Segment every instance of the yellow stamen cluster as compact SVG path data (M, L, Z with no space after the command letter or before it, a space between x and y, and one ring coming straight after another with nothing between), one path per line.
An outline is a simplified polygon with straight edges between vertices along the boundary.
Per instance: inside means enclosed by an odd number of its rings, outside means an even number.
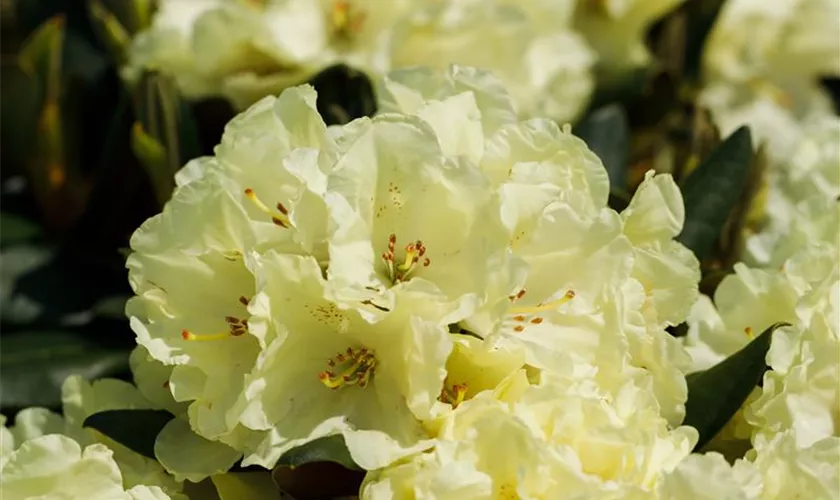
M349 346L345 352L339 353L334 357L328 360L328 370L319 373L317 378L327 387L334 390L349 385L356 385L362 388L366 387L374 373L377 363L374 353L363 347L356 349Z
M276 208L277 212L273 210L260 200L251 188L247 188L244 193L246 197L254 203L258 209L271 217L271 219L274 224L284 228L289 228L291 224L286 207L281 203L277 201Z
M449 387L445 385L441 391L439 398L441 402L450 404L453 409L458 407L465 399L468 388L467 383L461 384L454 384Z
M426 252L426 248L420 240L409 244L404 248L405 252L405 257L403 263L397 263L395 258L396 234L391 234L389 238L388 250L382 254L382 258L385 264L389 279L394 283L407 280L420 266L424 267L428 267L431 263L430 259L424 256Z

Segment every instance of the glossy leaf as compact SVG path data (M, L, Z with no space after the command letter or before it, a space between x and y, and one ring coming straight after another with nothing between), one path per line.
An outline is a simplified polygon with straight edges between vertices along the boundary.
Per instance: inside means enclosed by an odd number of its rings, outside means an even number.
M376 111L376 101L373 86L365 74L343 64L339 64L325 69L313 77L309 82L318 93L317 108L327 125L344 124L363 116L372 116Z
M297 468L278 467L273 470L272 477L278 490L290 495L297 500L332 499L338 497L351 497L357 495L365 474L364 471L350 470L338 464L329 462L314 462L305 464Z
M753 155L751 136L749 129L742 126L731 135L700 164L687 178L681 187L685 205L685 223L678 240L692 250L701 262L710 256L729 216L744 191Z
M740 408L759 381L766 369L765 357L770 346L773 331L787 324L777 323L768 328L739 351L707 370L690 374L686 377L688 388L688 399L686 403L686 416L683 424L695 427L699 433L699 439L695 449L700 449L718 433Z
M100 0L91 0L89 3L89 11L93 27L96 29L97 33L108 49L116 63L121 65L126 61L126 53L131 42L131 36L113 13L106 8Z
M90 316L90 310L103 295L116 293L122 290L122 282L114 282L115 277L107 273L109 267L90 261L81 261L73 255L58 251L54 248L40 244L27 243L4 247L0 253L0 317L4 326L23 325L30 330L36 323L39 329L56 329L63 330L68 326L80 324L80 320ZM111 331L109 342L129 344L133 343L130 337L114 336Z
M0 403L3 409L20 408L32 406L59 407L61 399L61 385L68 376L78 374L89 380L128 371L128 351L103 348L70 332L54 331L50 332L36 331L26 331L12 334L4 334L0 351Z
M626 175L629 150L630 131L627 116L621 105L617 104L611 104L594 111L575 127L575 134L585 141L591 150L600 157L608 173L611 187L621 189L626 188Z
M0 212L0 247L18 244L31 241L41 236L41 229L33 222L19 216L10 213Z
M168 200L174 187L174 178L168 167L164 146L148 133L140 122L136 122L132 128L131 145L132 151L145 169L150 179L158 201L161 206Z
M339 435L333 435L317 439L287 452L278 460L277 466L294 468L308 463L319 462L333 462L341 465L349 469L358 469L358 467L353 461L345 444L343 436Z
M4 62L0 71L0 124L0 130L4 165L24 165L34 153L36 148L35 140L38 123L38 114L43 104L41 83L35 76L33 70L24 68L17 64L8 64Z
M254 472L228 473L211 476L211 480L215 487L220 500L280 500L281 496L280 492L275 484L269 471Z
M684 58L687 73L691 76L697 77L701 73L702 56L706 41L726 0L689 0L684 7L688 22L686 27L685 44L685 54Z
M144 410L111 410L93 414L86 419L83 426L93 428L117 442L144 456L155 459L154 449L155 441L159 433L174 416L167 411L143 409Z

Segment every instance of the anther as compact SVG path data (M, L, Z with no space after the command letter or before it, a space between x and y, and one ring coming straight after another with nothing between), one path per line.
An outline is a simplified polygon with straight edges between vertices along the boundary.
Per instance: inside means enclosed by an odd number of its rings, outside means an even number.
M442 402L447 403L452 405L453 409L456 408L465 400L468 388L466 382L461 384L453 384L450 390L444 385L439 398Z
M431 260L427 257L423 258L426 252L426 248L420 239L416 241L408 244L404 247L405 255L402 263L397 264L395 256L396 241L397 241L396 235L392 233L389 237L388 248L381 256L385 264L389 279L394 283L407 280L410 276L421 264L422 257L422 267L427 267L431 264Z
M246 188L244 192L245 196L253 202L259 210L270 216L272 221L274 224L284 228L289 228L291 225L289 218L287 216L287 209L278 201L277 208L281 213L276 213L258 198L255 192L250 188Z
M375 356L365 348L355 350L349 346L345 353L341 353L326 362L329 369L318 374L319 380L326 386L331 389L337 389L346 385L357 385L362 388L366 386L374 372L377 362ZM337 373L331 370L340 364L344 368Z
M242 305L247 306L249 305L249 300L248 298L244 296L240 296L238 300Z
M559 299L543 304L539 304L536 306L530 306L514 307L509 311L514 314L522 313L523 314L536 313L556 309L575 298L575 291L569 290Z

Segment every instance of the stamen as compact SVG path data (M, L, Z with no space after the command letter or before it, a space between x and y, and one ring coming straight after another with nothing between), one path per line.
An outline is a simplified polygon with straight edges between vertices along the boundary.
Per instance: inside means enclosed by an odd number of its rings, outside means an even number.
M520 290L520 291L513 295L508 296L509 300L512 302L514 302L520 299L524 296L526 292L526 288L524 288Z
M249 300L248 298L244 296L240 296L238 300L242 305L247 306L249 305Z
M453 384L449 390L445 384L439 397L440 401L451 405L453 409L458 407L465 399L468 388L468 384L464 383L460 384Z
M291 225L290 221L287 215L288 212L282 204L278 202L277 207L279 213L275 212L259 199L255 193L251 188L247 188L244 193L257 207L260 210L270 216L272 221L274 224L284 228L289 228Z
M400 281L406 281L420 266L427 267L431 264L431 260L427 257L423 258L426 252L426 248L422 242L418 240L405 246L405 256L402 263L397 265L395 255L396 241L397 239L395 234L389 235L388 249L381 256L385 265L388 276L392 283L396 283Z
M390 311L390 309L384 306L379 305L375 303L371 300L367 299L360 302L364 305L369 305L381 311L386 312Z
M347 385L356 385L362 388L366 387L375 371L377 361L373 353L364 348L356 349L349 347L345 353L338 353L335 357L328 360L327 362L329 369L318 374L319 380L327 387L331 389L338 389ZM337 373L332 369L339 365L344 365L342 370Z
M237 337L243 335L247 332L248 326L247 320L232 316L225 316L224 319L228 326L228 331L224 332L208 334L196 334L187 329L182 330L181 335L184 340L197 341L221 340L233 337ZM245 299L244 305L247 305L247 299L240 297L240 302Z
M754 336L753 329L749 326L744 328L744 332L748 338L752 339Z
M563 297L545 304L540 304L536 306L528 306L512 307L509 312L515 314L527 314L536 313L556 309L575 298L575 292L569 289Z
M230 333L223 333L207 334L197 335L193 333L186 329L181 331L182 339L190 341L201 341L220 340L228 338L233 335Z

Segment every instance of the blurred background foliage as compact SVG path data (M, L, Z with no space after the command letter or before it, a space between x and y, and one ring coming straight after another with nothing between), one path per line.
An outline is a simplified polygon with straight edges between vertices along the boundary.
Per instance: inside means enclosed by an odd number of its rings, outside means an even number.
M59 407L61 381L68 375L129 377L127 359L135 342L122 310L130 293L124 266L130 234L146 219L159 211L174 187L173 174L190 158L211 153L234 110L222 99L185 102L165 75L148 72L133 90L122 85L117 68L132 35L147 25L154 8L152 0L0 0L1 43L0 142L2 210L0 214L0 373L0 408L6 413L31 405ZM694 170L722 168L712 153L722 141L707 112L695 106L700 50L723 0L690 0L651 28L648 41L657 59L652 67L635 75L619 88L599 89L588 112L573 128L603 159L613 186L610 204L621 211L648 168L672 172L690 199L691 190L709 189L701 175L687 182ZM700 253L704 272L703 291L709 294L738 258L744 227L749 224L751 201L761 194L762 153L753 151L746 130L725 142L728 158L738 158L729 197L731 205L707 208L701 213L688 213L718 237ZM329 125L375 113L374 89L366 76L342 65L325 69L311 80L319 94L318 108ZM839 103L840 81L824 82Z

